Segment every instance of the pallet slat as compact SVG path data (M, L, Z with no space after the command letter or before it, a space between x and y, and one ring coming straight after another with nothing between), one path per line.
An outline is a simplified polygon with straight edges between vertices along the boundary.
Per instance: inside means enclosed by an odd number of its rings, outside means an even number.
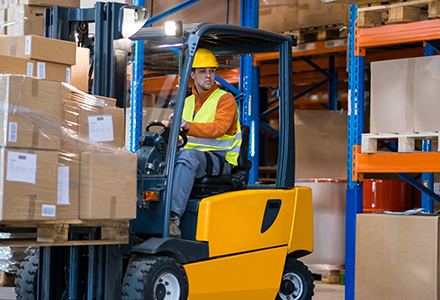
M104 221L73 221L69 222L63 221L6 221L0 222L0 232L14 232L29 233L30 235L25 238L12 238L0 239L0 246L22 247L23 246L61 246L84 245L128 244L129 232L129 220L122 220L112 221L106 220ZM71 240L71 234L83 235L83 239L75 240Z
M398 144L398 148L397 151L404 153L421 151L416 149L416 141L426 139L431 139L433 143L431 151L435 151L440 152L439 142L440 132L426 132L424 133L405 133L395 134L389 133L375 134L377 133L362 134L361 151L363 153L374 153L378 152L378 145L379 141L385 141L396 140Z

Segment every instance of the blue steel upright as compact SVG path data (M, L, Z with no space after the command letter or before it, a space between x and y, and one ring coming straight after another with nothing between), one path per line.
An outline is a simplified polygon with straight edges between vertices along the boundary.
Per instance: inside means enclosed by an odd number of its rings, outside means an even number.
M362 182L358 181L358 178L353 178L353 154L355 145L361 145L361 138L364 128L364 79L365 57L355 55L355 22L357 18L357 6L350 4L350 21L349 50L349 79L348 102L348 153L347 176L346 205L346 257L345 266L346 270L345 287L345 300L353 300L355 297L355 264L356 242L356 215L362 212L362 207L363 203L362 196L363 189Z
M132 67L132 80L130 84L130 130L130 151L137 151L139 147L138 141L142 134L143 129L142 126L142 117L143 95L143 83L144 61L144 41L133 41L135 49ZM145 7L145 0L133 0L133 5Z
M239 89L243 92L243 99L239 106L241 124L246 125L250 127L249 146L249 159L253 166L249 172L249 183L254 185L258 180L258 172L259 160L258 156L259 134L259 126L258 122L259 118L259 67L253 66L253 56L247 55L240 58L240 85ZM259 4L258 0L242 0L241 5L241 21L239 25L254 28L258 28L258 14Z

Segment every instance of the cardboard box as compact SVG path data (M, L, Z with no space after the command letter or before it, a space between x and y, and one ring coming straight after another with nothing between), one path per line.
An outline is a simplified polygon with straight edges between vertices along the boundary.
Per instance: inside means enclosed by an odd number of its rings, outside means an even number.
M34 65L32 61L27 59L15 57L10 56L0 55L0 74L2 73L17 74L29 76L33 76L34 69Z
M159 26L163 25L163 22L170 20L181 20L183 24L207 22L225 24L240 25L240 0L230 0L228 1L201 1L193 4L188 8L177 12L155 23L154 26ZM161 0L163 1L145 0L145 7L151 12L153 12L152 17L156 16L171 9L185 2L185 0Z
M429 56L412 59L414 60L414 68L415 72L413 77L414 83L413 108L414 118L414 132L433 131L440 131L440 121L439 117L440 113L440 108L438 104L438 97L440 90L440 57L434 56Z
M371 113L370 120L370 133L409 133L414 132L413 105L413 79L414 61L411 59L398 59L371 63L371 98L370 109Z
M80 138L85 139L91 143L102 143L108 146L117 147L123 147L125 138L124 117L124 111L122 108L114 107L85 107L81 104L79 118L79 134Z
M31 78L18 75L10 75L0 74L0 101L2 109L0 111L0 124L4 124L0 131L0 142L2 147L13 147L56 150L60 149L61 121L61 110L62 88L60 82Z
M298 17L298 0L294 0L287 4L283 5L270 6L266 5L261 5L259 11L259 29L280 33L286 31L294 30L299 28Z
M22 5L16 6L11 4L7 10L7 17L8 23L7 30L7 34L12 36L31 35L31 34L40 36L44 36L44 21L45 7L38 6Z
M76 64L72 66L71 82L70 84L74 86L80 90L87 93L88 91L89 64L90 56L90 50L87 48L77 47L76 52Z
M33 5L44 6L53 6L57 5L62 7L79 8L80 6L80 0L19 0L20 5L21 4Z
M1 178L2 192L0 195L0 220L55 220L56 214L56 192L58 151L33 150L0 148L0 161L2 162L3 170Z
M412 216L377 214L358 214L356 232L356 259L355 296L356 300L372 300L430 299L435 300L440 298L439 279L439 234L440 224L439 217L434 215L428 216Z
M80 183L79 185L80 167L80 152L77 148L65 146L59 151L58 170L57 201L57 220L75 220L79 218L79 191Z
M19 36L13 37L15 36L2 35L0 38L0 55L4 55L38 60L58 63L68 65L75 65L76 53L76 44L72 42L42 37L34 35Z
M298 5L298 22L300 28L305 28L322 26L327 25L348 25L349 21L349 5L338 3L326 3L319 0L299 0Z
M63 99L62 118L62 122L63 130L62 128L61 147L62 151L65 151L62 149L78 148L79 119L79 103L69 100Z
M433 56L392 60L371 63L371 122L370 131L373 133L407 133L429 131L440 131L440 121L438 117L440 110L438 106L438 92L440 92L440 57Z
M345 179L347 175L347 126L348 122L347 117L347 112L320 110L309 111L305 110L295 110L295 136L296 140L295 144L296 154L296 172L295 176L297 179L318 178L324 178Z
M6 34L6 25L5 27L7 20L7 10L2 8L1 7L1 1L3 0L0 0L0 34Z
M80 219L132 219L136 217L136 206L137 198L136 189L137 182L136 178L137 158L136 154L128 152L108 153L99 153L81 152L80 171Z
M67 65L41 61L32 60L21 58L9 56L0 55L1 64L0 65L0 73L4 73L25 75L31 77L38 77L36 78L55 80L70 83L71 79L71 67Z

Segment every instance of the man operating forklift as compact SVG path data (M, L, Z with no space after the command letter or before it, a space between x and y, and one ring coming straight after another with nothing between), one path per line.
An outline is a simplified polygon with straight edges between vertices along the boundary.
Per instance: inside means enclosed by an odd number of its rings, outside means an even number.
M190 77L195 81L192 90L192 95L186 98L180 127L188 135L188 142L183 150L179 152L176 160L171 203L170 236L175 237L181 237L180 220L185 210L195 178L201 178L207 175L229 175L232 168L236 166L241 143L241 133L239 121L237 104L233 95L218 88L215 82L215 74L219 64L212 51L201 48L196 51Z

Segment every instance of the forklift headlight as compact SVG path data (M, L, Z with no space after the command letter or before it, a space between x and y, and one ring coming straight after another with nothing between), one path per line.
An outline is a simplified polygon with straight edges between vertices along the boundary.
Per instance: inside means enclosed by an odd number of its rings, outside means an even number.
M183 32L182 26L182 22L180 21L167 21L164 23L164 27L165 35L169 36L180 37L182 36Z
M127 38L131 36L141 29L149 18L149 14L148 10L144 7L134 6L124 6L120 11L120 16L119 18L120 22L119 26L122 37Z

